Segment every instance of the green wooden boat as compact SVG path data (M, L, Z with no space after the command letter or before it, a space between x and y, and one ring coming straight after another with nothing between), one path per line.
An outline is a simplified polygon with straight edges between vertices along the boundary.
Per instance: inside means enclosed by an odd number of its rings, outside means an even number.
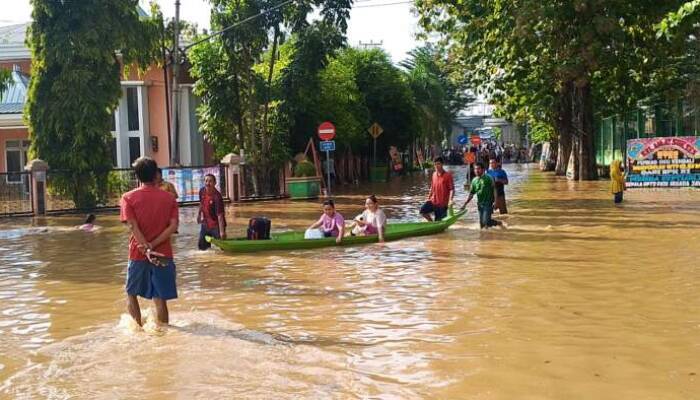
M304 239L304 231L291 231L272 234L270 240L248 240L244 238L238 238L222 240L207 236L206 240L227 252L236 253L249 253L265 251L311 249L335 246L347 246L374 243L378 241L378 237L374 235L368 236L345 236L339 245L335 243L335 238L311 239ZM442 232L457 221L467 211L465 210L451 215L439 222L421 222L389 223L386 228L385 241L393 241L409 237L431 235Z

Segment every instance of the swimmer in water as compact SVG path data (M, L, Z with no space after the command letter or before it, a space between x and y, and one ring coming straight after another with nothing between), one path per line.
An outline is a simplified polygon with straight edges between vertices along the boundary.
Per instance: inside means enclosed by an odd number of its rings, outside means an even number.
M96 217L94 214L88 214L86 218L84 224L80 225L77 229L82 230L88 232L92 232L98 230L100 227L94 224Z

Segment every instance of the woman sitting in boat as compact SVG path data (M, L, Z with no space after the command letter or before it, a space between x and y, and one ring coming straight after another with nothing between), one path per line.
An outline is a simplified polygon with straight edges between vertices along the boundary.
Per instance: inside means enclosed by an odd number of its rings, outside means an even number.
M345 230L344 226L345 222L343 216L335 210L335 206L333 200L326 200L323 204L323 213L319 220L308 228L310 230L319 229L324 237L336 237L336 243L341 243Z
M380 244L384 242L384 238L386 226L386 217L384 212L379 206L378 201L375 195L371 195L366 199L365 206L366 207L365 211L356 218L353 227L352 234L357 236L378 235Z

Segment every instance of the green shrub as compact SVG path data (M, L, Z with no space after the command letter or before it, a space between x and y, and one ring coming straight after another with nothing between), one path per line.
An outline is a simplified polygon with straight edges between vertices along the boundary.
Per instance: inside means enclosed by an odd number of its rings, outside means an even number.
M314 165L310 162L306 160L300 162L295 166L294 171L294 177L309 177L316 176L316 169Z

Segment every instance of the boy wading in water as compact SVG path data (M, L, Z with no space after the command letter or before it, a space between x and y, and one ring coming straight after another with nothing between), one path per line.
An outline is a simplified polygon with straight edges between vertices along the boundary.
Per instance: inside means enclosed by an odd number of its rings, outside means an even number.
M471 181L470 193L467 200L461 208L463 210L476 194L479 216L480 227L483 229L503 224L499 221L492 220L494 197L494 191L495 187L492 178L485 174L484 164L480 162L476 164L475 171L476 177Z
M156 308L158 322L164 324L169 322L167 300L177 298L175 265L173 261L173 252L170 240L171 236L178 229L178 208L175 198L169 193L160 189L155 182L157 166L154 160L148 157L139 157L133 165L137 178L143 184L138 188L122 195L120 206L120 220L129 227L131 234L129 240L129 253L126 288L129 313L139 325L142 325L140 308L137 296L153 300Z

